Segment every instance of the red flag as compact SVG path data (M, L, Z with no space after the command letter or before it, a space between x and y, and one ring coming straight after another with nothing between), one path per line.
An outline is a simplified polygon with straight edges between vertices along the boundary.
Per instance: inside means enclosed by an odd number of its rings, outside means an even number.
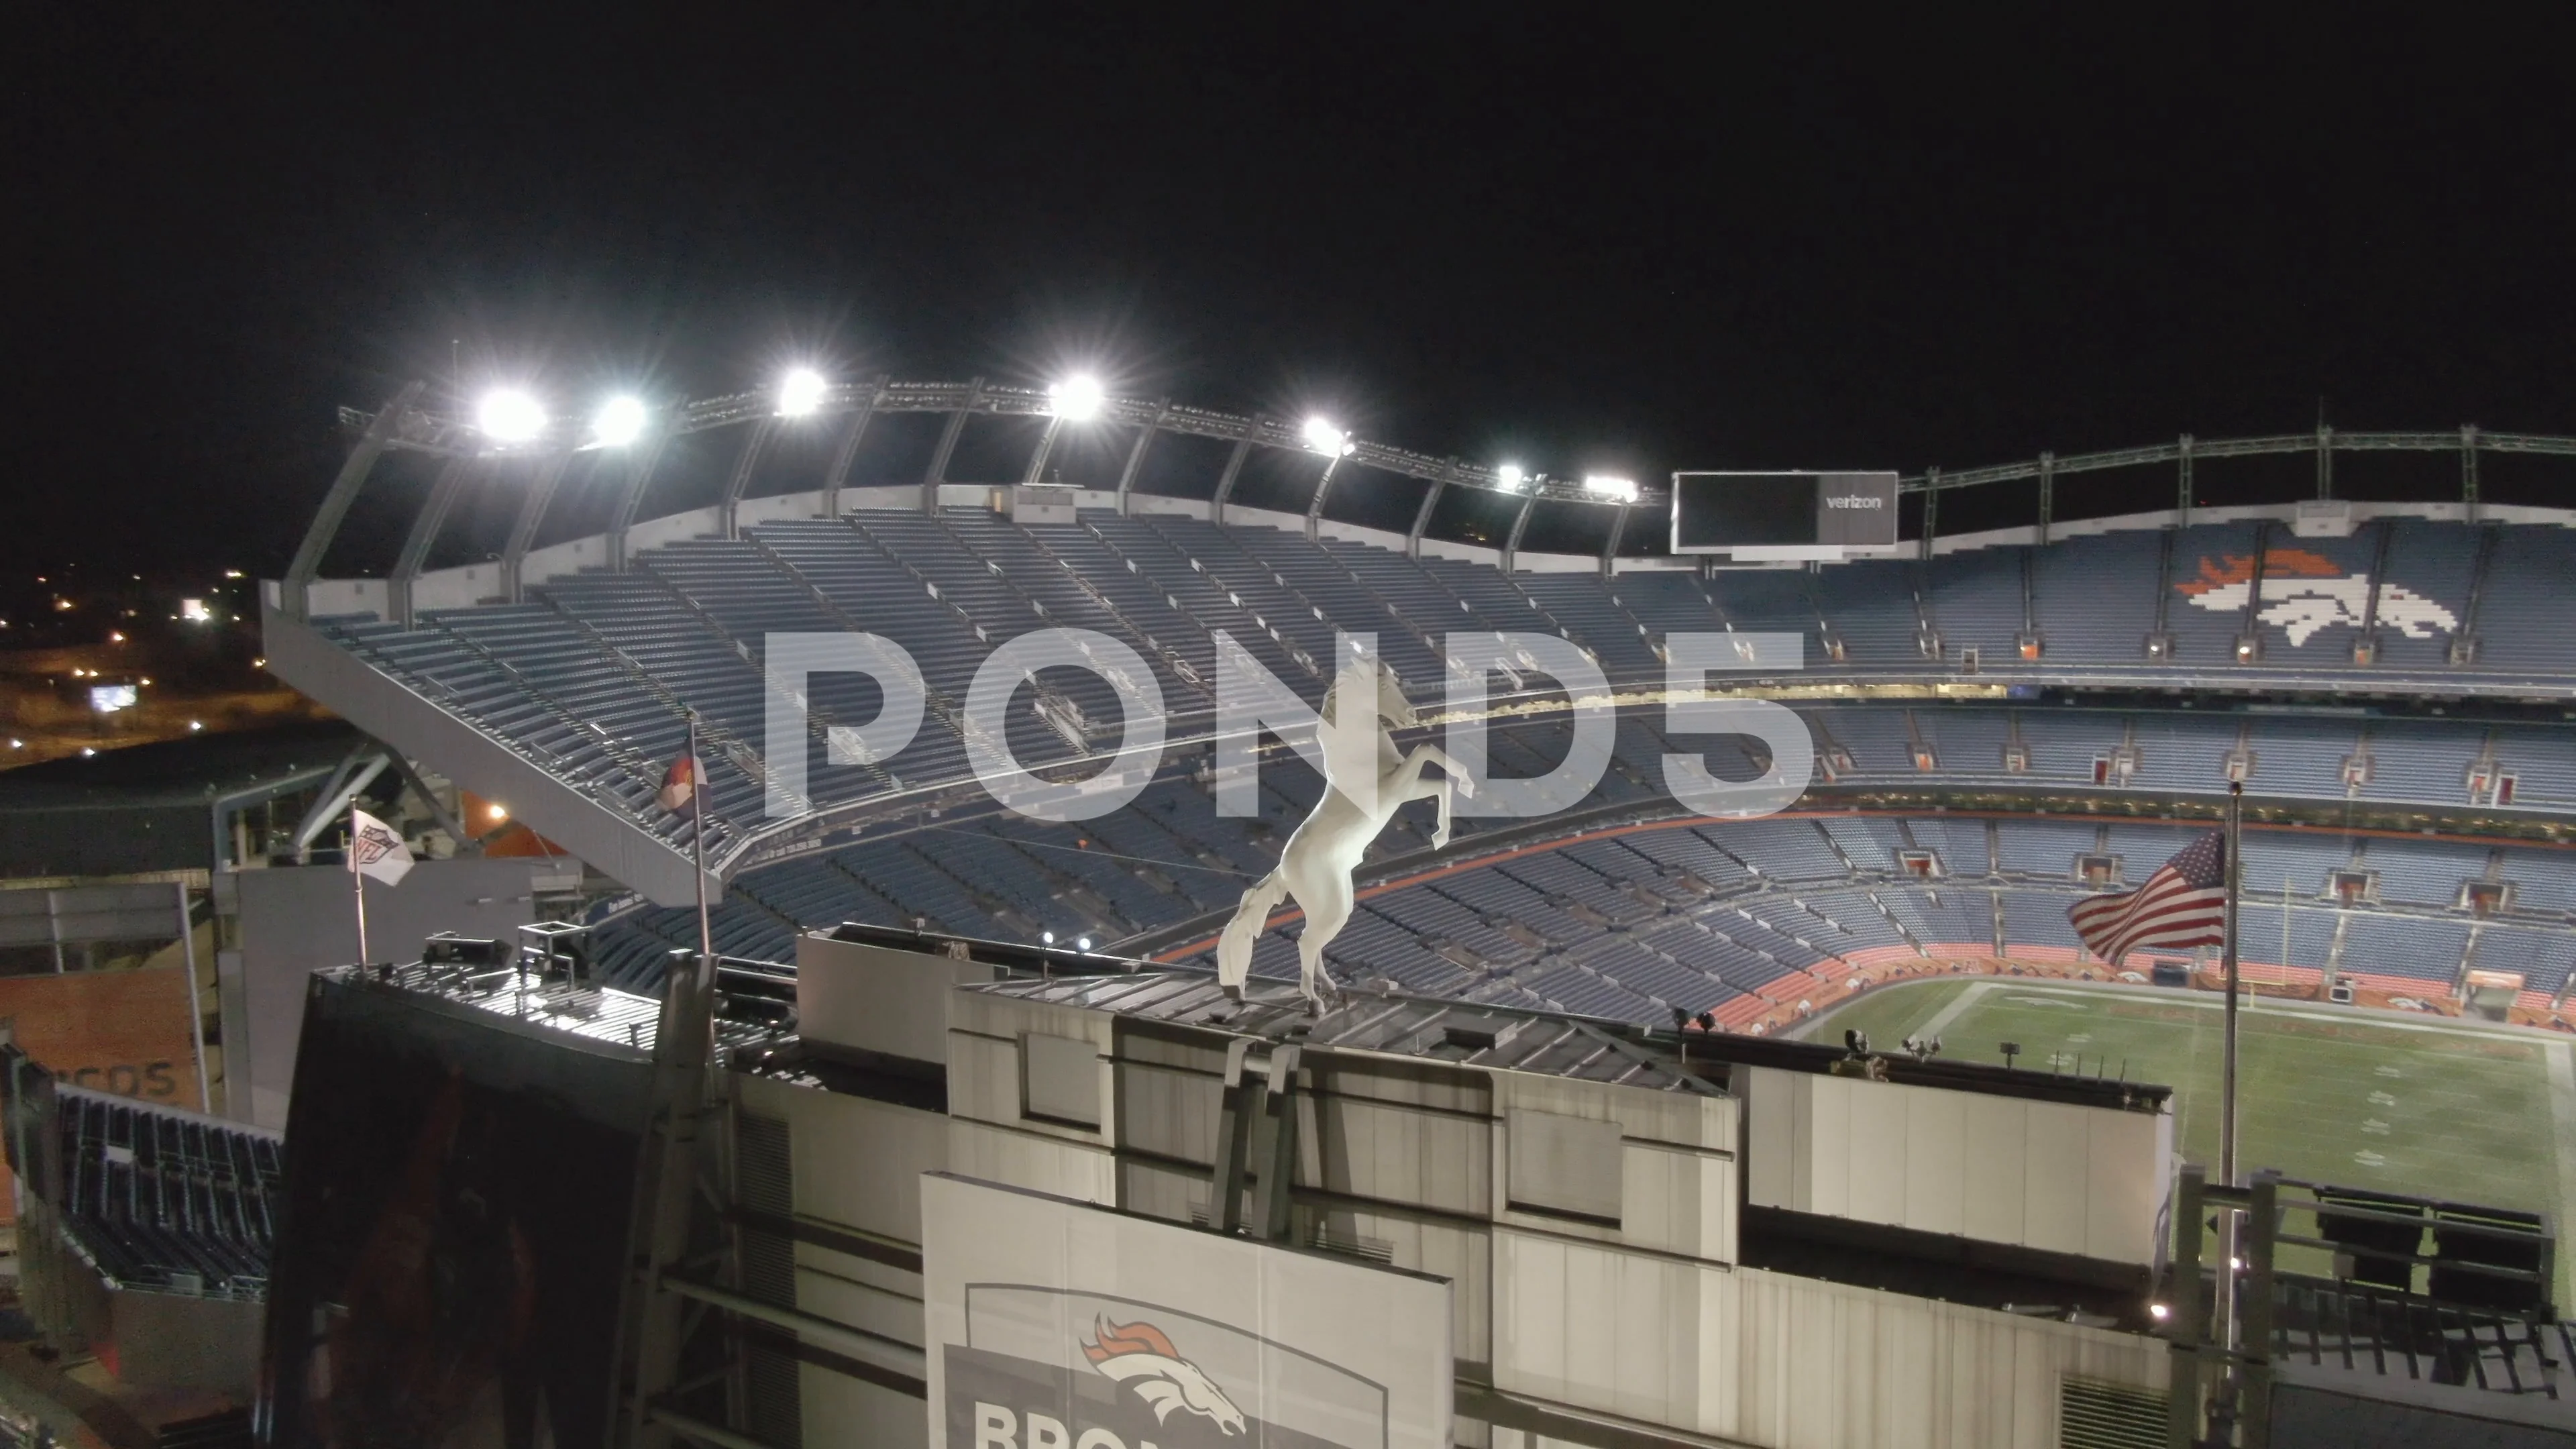
M697 789L704 784L704 768L694 756L683 754L672 762L656 799L666 811L676 812L688 808Z

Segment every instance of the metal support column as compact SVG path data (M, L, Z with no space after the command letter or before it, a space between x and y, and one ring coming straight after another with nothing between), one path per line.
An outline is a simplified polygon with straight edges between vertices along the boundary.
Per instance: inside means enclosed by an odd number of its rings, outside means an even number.
M1206 1225L1217 1232L1232 1233L1241 1229L1244 1178L1250 1134L1258 1115L1259 1083L1248 1070L1251 1041L1238 1037L1229 1043L1220 1093L1220 1109Z
M391 441L403 417L413 408L426 385L416 380L404 386L380 408L348 455L293 557L281 585L280 610L291 618L307 617L308 591L341 524L380 456Z
M2193 475L2194 439L2191 434L2182 434L2178 442L2177 504L2178 526L2187 528L2191 525L2194 502L2194 479Z
M1242 436L1229 456L1211 501L1210 521L1223 525L1224 510L1244 462L1262 428L1264 418L1256 415L1246 423Z
M1130 497L1148 450L1169 414L1171 400L1166 396L1157 403L1154 419L1143 428L1130 450L1116 486L1116 511L1123 517L1130 512Z
M1538 497L1534 492L1526 496L1510 530L1501 556L1501 569L1507 579L1515 567L1517 554L1525 529Z
M1296 1096L1300 1049L1291 1043L1273 1047L1261 1104L1261 1150L1250 1225L1253 1235L1269 1243L1289 1240L1295 1171L1298 1160L1298 1106Z
M1407 535L1406 550L1407 557L1418 560L1420 556L1420 542L1448 481L1446 477L1433 479L1420 505ZM1452 460L1451 466L1454 473L1457 464Z
M2461 429L2462 499L2464 505L2464 521L2473 524L2479 522L2480 500L2480 487L2477 457L2479 430L2475 425L2464 425Z
M729 473L719 505L720 536L729 540L739 538L737 520L739 504L745 493L760 456L778 426L776 415L762 417L753 423Z
M416 514L408 537L388 579L388 610L394 621L406 629L413 626L412 586L424 567L430 551L458 494L463 490L474 461L462 456L451 459L441 470L420 512Z
M1342 458L1338 455L1329 459L1311 498L1305 514L1305 535L1311 543L1318 537L1321 512Z
M2332 499L2332 446L2333 430L2330 426L2320 422L2317 428L2317 497L2320 502Z
M2185 1164L2180 1171L2173 1207L2174 1248L2167 1287L2169 1374L2167 1444L2173 1449L2189 1449L2200 1442L2205 1396L2201 1371L2202 1345L2207 1331L2200 1277L2206 1230L2205 1169L2197 1164Z
M1924 504L1919 557L1927 562L1933 557L1937 526L1937 508L1940 486L1940 470L1936 467L1926 469Z
M1050 456L1064 420L1061 415L1051 415L1036 447L1033 451L1021 482L1024 486L1037 484L1041 481L1043 469Z
M1632 505L1624 502L1617 505L1602 557L1602 575L1606 579L1615 577L1615 562L1622 544Z
M952 455L964 427L980 402L984 379L979 375L971 380L963 405L951 415L923 479L922 512L936 515L939 507L939 491Z
M2043 547L2050 542L2053 514L2054 452L2043 451L2038 460L2038 504L2037 543Z
M629 477L607 533L608 541L606 565L611 571L622 572L626 567L628 534L655 471L668 446L669 434L656 435L631 462Z
M627 1249L629 1310L621 1318L619 1418L625 1421L627 1449L662 1449L669 1436L653 1415L677 1379L684 1328L683 1299L667 1282L682 1271L688 1250L692 1201L697 1186L712 1033L715 962L697 953L671 954L654 1048L653 1120L638 1174Z
M511 603L521 602L523 593L522 570L525 557L531 547L550 501L574 455L568 451L545 461L530 486L503 552L501 563L504 596Z
M875 410L882 400L888 379L882 375L866 389L837 442L822 485L822 513L824 517L838 517L840 510L840 494L854 465L856 455Z

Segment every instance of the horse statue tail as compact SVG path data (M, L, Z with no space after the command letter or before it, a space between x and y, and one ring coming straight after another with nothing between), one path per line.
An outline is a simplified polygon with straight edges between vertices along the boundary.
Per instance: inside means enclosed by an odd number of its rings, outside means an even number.
M1253 947L1266 925L1269 914L1289 893L1281 872L1275 870L1246 889L1237 910L1222 931L1217 947L1218 979L1220 985L1238 996L1247 978Z

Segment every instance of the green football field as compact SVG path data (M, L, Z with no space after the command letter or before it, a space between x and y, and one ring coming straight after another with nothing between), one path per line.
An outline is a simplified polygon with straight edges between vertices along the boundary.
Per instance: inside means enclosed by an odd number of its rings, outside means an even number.
M2247 1172L2269 1167L2305 1181L2390 1190L2451 1201L2549 1212L2564 1236L2576 1198L2576 1046L2537 1033L2342 1008L2248 1000L2240 1037L2240 1165ZM1895 1051L1908 1035L1939 1035L1944 1058L2001 1063L2000 1042L2019 1043L2021 1070L2102 1073L2175 1087L2177 1150L2214 1171L2218 1155L2223 1012L2218 998L2207 993L2095 987L1984 977L1892 983L1818 1017L1802 1033L1815 1041L1839 1042L1845 1029L1864 1031L1874 1050Z

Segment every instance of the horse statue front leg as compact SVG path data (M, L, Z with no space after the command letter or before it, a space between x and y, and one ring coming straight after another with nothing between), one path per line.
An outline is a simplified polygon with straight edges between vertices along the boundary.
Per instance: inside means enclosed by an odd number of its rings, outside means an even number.
M1394 777L1404 783L1394 791L1399 802L1430 798L1437 802L1438 818L1432 841L1435 850L1445 848L1451 837L1454 796L1475 797L1475 783L1471 775L1462 769L1438 746L1425 743L1406 754ZM1425 765L1437 765L1443 773L1439 780L1424 779L1423 772Z

